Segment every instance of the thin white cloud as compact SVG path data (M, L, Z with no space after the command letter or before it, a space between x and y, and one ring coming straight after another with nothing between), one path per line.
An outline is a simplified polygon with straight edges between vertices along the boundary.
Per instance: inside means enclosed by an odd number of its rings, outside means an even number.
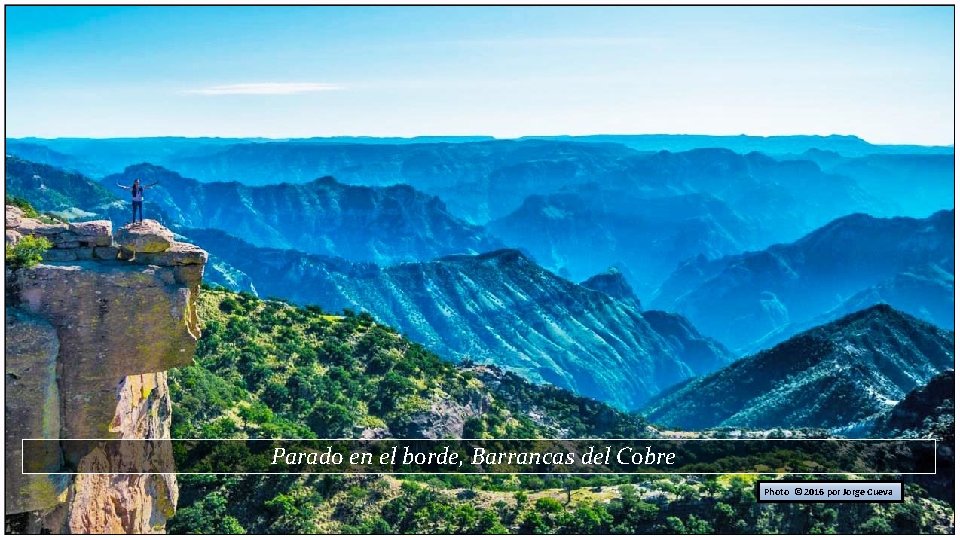
M527 47L605 47L644 46L661 49L672 44L670 36L647 35L645 36L627 36L619 37L615 36L575 37L528 37L493 39L464 39L434 42L441 45L455 45L471 47L502 47L506 48Z
M188 90L184 92L188 94L209 95L289 95L330 91L341 90L343 86L327 83L303 82L264 82L262 83L244 83L220 85Z

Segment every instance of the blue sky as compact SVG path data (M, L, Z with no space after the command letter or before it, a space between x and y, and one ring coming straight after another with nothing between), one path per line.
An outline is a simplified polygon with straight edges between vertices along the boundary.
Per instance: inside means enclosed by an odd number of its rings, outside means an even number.
M796 134L855 134L877 143L953 144L953 12L951 7L673 7L7 7L6 12L7 136L96 136L199 135L284 137L343 135L391 136L477 134L500 136L607 133Z

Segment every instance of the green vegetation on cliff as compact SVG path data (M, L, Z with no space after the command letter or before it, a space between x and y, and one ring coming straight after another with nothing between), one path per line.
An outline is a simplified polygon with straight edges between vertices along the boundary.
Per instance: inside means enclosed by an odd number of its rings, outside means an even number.
M363 314L330 315L314 307L302 309L277 301L261 301L249 295L206 289L201 292L198 312L204 326L194 365L170 371L170 385L174 406L173 437L412 437L649 437L644 419L555 388L529 384L518 377L486 366L458 366L448 363ZM793 533L820 532L947 532L953 510L915 485L908 485L907 502L900 505L853 504L841 505L756 505L752 493L754 476L617 478L609 475L577 478L522 476L419 476L411 480L385 476L354 477L275 475L225 476L180 476L181 498L169 530L174 533L500 533L504 532L597 534L666 532Z
M32 268L42 261L44 253L52 247L50 241L45 238L37 236L24 236L16 244L8 248L5 254L6 263L11 267Z
M21 197L6 195L5 198L5 204L11 206L18 208L23 211L24 217L31 218L38 218L39 214L30 201Z
M204 289L197 308L204 325L195 365L174 371L171 384L175 406L173 437L359 437L365 429L409 437L523 438L536 437L638 436L643 433L643 419L551 387L536 386L487 366L457 367L362 314L329 315L314 307L301 309L279 301L260 301L251 295ZM537 415L516 412L536 407Z

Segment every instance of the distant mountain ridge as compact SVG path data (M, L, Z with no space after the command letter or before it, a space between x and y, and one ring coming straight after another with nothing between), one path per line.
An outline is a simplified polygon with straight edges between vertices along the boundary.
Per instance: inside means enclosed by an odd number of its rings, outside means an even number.
M900 215L919 216L931 213L940 209L953 207L950 203L955 199L955 185L954 156L951 152L943 154L914 154L868 155L857 158L843 159L822 167L828 172L855 179L860 185L867 187L880 199L896 202Z
M849 178L823 173L813 161L779 161L757 153L742 156L726 149L699 149L682 152L641 153L618 144L533 140L449 144L379 145L341 145L294 143L252 143L228 147L215 154L187 158L171 163L170 168L203 180L236 180L253 185L308 181L320 176L333 176L343 183L375 185L408 184L421 191L442 197L454 213L478 224L507 215L530 196L556 193L566 189L597 184L607 189L631 194L635 198L652 198L694 193L713 195L737 210L748 207L758 218L782 228L790 226L777 214L762 214L768 210L758 204L779 202L779 210L799 222L789 234L802 234L804 224L818 225L852 211L880 211L883 205Z
M617 268L613 267L604 272L593 276L582 282L581 286L604 293L613 298L627 303L638 310L642 309L640 301L622 273Z
M737 361L713 374L678 386L657 397L644 412L651 421L664 425L695 429L720 426L761 428L804 427L839 429L867 423L890 410L912 390L954 365L954 336L950 333L884 305L878 305L797 335L772 348Z
M8 139L8 152L82 171L95 177L146 161L205 183L238 181L251 186L308 185L318 178L333 177L341 184L376 188L404 184L443 201L447 213L469 224L488 226L488 234L504 238L504 244L471 248L455 241L447 252L481 252L506 245L522 249L551 270L579 282L611 266L619 266L644 303L650 301L653 291L679 262L700 255L713 258L794 240L846 214L865 213L876 216L922 216L952 205L952 148L937 154L922 154L923 148L890 147L882 151L916 153L879 155L880 149L854 137L616 137L528 138L505 140L478 138L352 139L348 138L286 139L147 138L143 139ZM251 230L243 235L257 244L351 257L350 253L289 242L291 231L282 232L266 242ZM672 201L675 216L655 215L664 201ZM371 260L386 264L425 257L393 259L378 253ZM652 150L638 150L635 142L653 141ZM214 223L190 223L192 227L221 226ZM259 222L260 233L272 234ZM367 254L384 246L368 246ZM435 257L445 250L428 250Z
M766 137L732 136L601 135L576 137L526 137L518 139L496 139L481 137L442 137L386 138L348 137L301 139L239 139L164 137L133 139L7 139L8 152L30 159L77 170L97 178L135 163L150 162L205 181L240 181L251 185L308 182L321 176L333 176L346 183L374 185L409 184L424 192L442 196L454 212L479 224L502 216L516 208L527 195L552 193L565 184L580 183L623 168L620 160L663 154L721 150L744 155L761 152L779 160L817 162L830 174L853 174L869 192L889 193L898 186L910 188L917 178L926 176L927 162L938 171L947 171L934 160L952 157L953 147L929 147L902 145L872 145L855 137L816 137L800 136ZM835 155L833 170L815 156ZM911 155L921 159L906 169L894 162L909 160ZM456 198L446 198L454 184L462 193ZM848 208L844 213L873 210L865 208ZM501 180L513 185L511 189L499 189ZM865 164L870 174L860 174ZM933 207L944 207L942 199ZM913 179L902 177L907 170ZM531 181L541 185L534 190ZM910 207L911 216L919 210Z
M481 135L469 136L439 136L410 137L357 137L351 136L300 138L258 138L184 137L170 136L131 138L42 138L36 137L6 138L8 148L28 159L34 159L22 153L22 144L48 148L62 155L91 156L93 163L86 164L99 170L79 170L86 174L96 175L119 170L130 164L144 161L170 165L164 160L169 157L215 152L219 148L238 144L257 143L374 144L462 143L511 140ZM776 136L758 136L742 135L720 136L689 134L598 134L573 136L559 135L524 136L514 140L538 140L589 143L612 143L647 152L669 151L676 152L700 148L726 148L738 153L761 152L773 155L798 155L813 149L848 157L858 157L873 154L953 154L953 146L898 145L872 144L858 137L837 135L825 136L794 135Z
M774 155L803 153L812 149L833 152L846 156L860 156L870 154L905 153L942 154L953 154L953 146L897 145L882 145L872 144L854 135L831 135L827 136L809 135L758 136L744 135L650 134L598 134L577 136L528 136L520 139L537 139L617 143L642 151L659 151L664 150L676 152L702 148L724 148L740 153L759 152Z
M863 297L891 301L895 307L945 327L953 328L951 293L941 296L935 291L953 292L954 211L938 212L924 219L904 218L879 218L858 214L840 218L792 243L775 245L763 250L709 260L702 257L685 262L661 286L649 306L685 315L706 334L716 338L731 348L751 352L769 340L768 335L784 337L782 333L787 330L800 331L822 321L828 313L835 318L846 314L842 310L863 307Z
M587 188L575 192L530 198L542 219L520 219L509 227L489 227L533 255L540 264L574 279L586 279L591 263L599 266L615 256L633 264L619 263L629 284L651 284L664 263L648 261L699 253L676 270L647 304L656 309L687 314L696 326L731 347L749 352L778 342L793 333L878 302L885 302L947 328L952 328L953 259L948 246L952 245L951 214L930 222L902 218L886 220L861 216L844 217L792 244L776 245L766 250L710 260L711 249L732 250L754 230L717 198L694 194L648 200ZM201 183L156 166L140 165L104 180L106 192L92 181L49 167L8 157L11 174L41 168L52 178L73 178L64 184L81 190L68 199L84 207L88 191L98 202L115 196L105 213L119 222L126 221L125 193L113 186L138 175L161 184L147 193L147 209L172 226L195 228L221 228L258 246L284 248L388 266L396 263L430 260L452 253L482 253L505 245L498 239L450 214L439 200L403 186L376 188L343 185L329 178L306 184L252 187L234 183ZM706 182L712 170L749 168L749 162L767 163L767 158L695 151L713 164L705 170L680 173L681 183ZM51 191L25 172L7 183L40 201ZM632 208L641 218L618 230L606 216L629 215ZM665 155L658 158L686 170L685 156ZM671 220L679 220L673 230L677 247L670 247ZM724 305L725 315L718 315L713 305ZM643 246L634 253L622 246Z
M729 353L719 344L700 335L692 325L674 314L639 311L631 304L568 281L541 268L518 251L506 249L477 255L449 256L427 262L402 264L384 268L335 258L309 255L290 250L269 250L254 247L218 231L192 230L183 232L190 240L209 246L222 260L249 275L261 295L282 297L303 304L319 304L324 310L362 309L447 358L491 362L524 375L528 380L551 383L632 411L661 389L690 377L715 370L730 361Z
M945 259L939 263L930 263L912 267L877 284L864 289L851 296L837 307L821 315L802 322L793 324L764 336L757 344L763 348L772 346L805 328L820 325L839 318L846 314L861 310L877 304L888 304L919 318L948 330L955 329L953 296L955 291L952 260Z
M184 158L170 163L170 168L203 180L236 180L253 185L308 181L320 176L332 176L344 183L374 185L408 184L423 192L442 197L454 213L479 224L513 210L528 194L540 192L545 182L551 190L597 175L618 159L635 154L633 150L614 144L588 144L548 141L528 141L496 140L465 143L396 144L321 144L298 142L234 145L215 154Z
M282 184L266 186L248 186L235 182L202 183L157 166L143 164L127 168L122 174L108 176L102 181L106 186L128 183L138 176L148 183L160 182L146 193L147 204L158 206L176 227L222 229L255 245L277 248L295 248L310 253L342 257L356 261L370 261L382 264L428 259L452 253L476 253L500 247L500 242L486 236L481 228L467 223L452 215L438 198L421 193L408 186L373 187L344 185L329 177L302 184Z
M760 229L731 210L725 203L709 195L691 194L645 199L625 193L600 190L578 190L578 191L528 197L516 211L487 225L487 230L510 245L521 246L545 266L576 280L584 279L599 270L597 265L608 264L620 268L643 298L647 298L680 262L699 255L715 258L740 252L759 243Z

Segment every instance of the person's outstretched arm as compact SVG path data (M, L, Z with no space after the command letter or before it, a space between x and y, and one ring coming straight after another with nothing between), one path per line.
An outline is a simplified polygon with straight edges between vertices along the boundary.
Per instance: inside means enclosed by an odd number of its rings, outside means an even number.
M159 181L155 181L155 182L142 186L145 188L153 187L159 184Z
M117 186L123 189L128 189L126 190L133 189L129 186L124 186L118 183L117 181Z

